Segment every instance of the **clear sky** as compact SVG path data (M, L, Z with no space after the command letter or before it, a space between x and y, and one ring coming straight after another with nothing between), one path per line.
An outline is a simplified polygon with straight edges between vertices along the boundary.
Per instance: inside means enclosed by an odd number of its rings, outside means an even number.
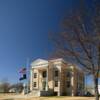
M31 61L36 59L39 58L48 58L52 50L52 46L50 41L48 37L48 33L51 32L55 32L59 31L60 27L60 24L63 18L66 14L68 12L73 8L77 0L0 0L0 81L4 79L8 79L9 82L14 83L18 82L20 76L19 75L19 69L24 66L26 66L26 62L27 58L29 58L31 64Z
M14 83L18 82L19 75L18 70L22 67L26 65L26 59L29 58L30 60L30 62L35 59L40 58L47 58L48 56L51 52L51 46L50 42L48 38L48 33L51 32L57 32L55 31L59 30L60 24L61 21L67 10L68 12L70 8L71 8L74 2L71 2L75 0L0 0L0 80L9 78L8 79L9 81Z

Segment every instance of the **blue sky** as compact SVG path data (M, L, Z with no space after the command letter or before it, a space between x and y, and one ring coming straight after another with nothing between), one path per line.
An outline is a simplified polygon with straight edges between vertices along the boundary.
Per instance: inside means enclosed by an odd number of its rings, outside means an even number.
M51 48L51 44L48 37L48 33L51 32L56 32L58 31L60 27L60 23L62 19L66 12L67 11L71 8L73 4L72 0L0 0L0 80L5 79L9 79L7 80L13 83L19 82L18 81L19 75L18 70L22 67L26 65L26 59L29 58L30 60L30 62L35 59L40 58L48 58L52 50Z
M20 77L19 72L18 72L21 67L26 66L26 61L28 57L30 60L30 62L35 59L40 58L48 58L48 57L51 53L52 49L52 45L49 39L48 33L51 32L58 32L60 29L60 25L63 18L66 14L68 12L73 8L76 2L74 1L76 0L0 0L0 78L1 82L3 79L8 79L9 82L14 83L18 82Z

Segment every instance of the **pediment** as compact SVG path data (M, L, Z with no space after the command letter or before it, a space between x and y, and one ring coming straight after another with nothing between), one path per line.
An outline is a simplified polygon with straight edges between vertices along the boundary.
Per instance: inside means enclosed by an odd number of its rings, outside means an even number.
M38 59L34 61L31 63L31 65L32 67L40 65L48 64L48 61L43 59Z

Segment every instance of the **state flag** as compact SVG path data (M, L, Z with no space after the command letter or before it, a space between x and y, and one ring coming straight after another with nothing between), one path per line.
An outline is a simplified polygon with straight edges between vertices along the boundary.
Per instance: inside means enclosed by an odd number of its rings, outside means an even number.
M23 76L19 78L20 81L26 79L27 78L25 73L24 75L23 73Z

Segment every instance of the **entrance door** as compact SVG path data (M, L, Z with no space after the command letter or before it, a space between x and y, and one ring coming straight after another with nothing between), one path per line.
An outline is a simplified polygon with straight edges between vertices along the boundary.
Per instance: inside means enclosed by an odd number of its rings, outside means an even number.
M42 84L43 90L46 90L46 81L43 81Z
M66 94L68 95L66 96L71 96L71 88L67 88Z

